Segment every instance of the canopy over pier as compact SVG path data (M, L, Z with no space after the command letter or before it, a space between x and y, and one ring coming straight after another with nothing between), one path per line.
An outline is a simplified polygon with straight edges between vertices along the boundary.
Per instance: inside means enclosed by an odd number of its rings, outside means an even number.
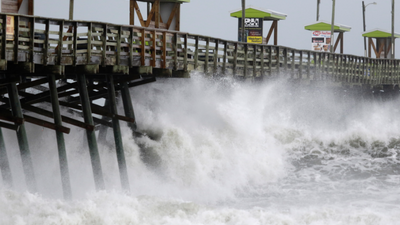
M377 58L391 58L391 44L391 36L392 36L391 32L386 31L379 29L375 29L373 30L367 31L363 33L362 34L363 37L367 37L368 39L368 57L372 57L372 48L374 52L376 57ZM394 38L398 38L400 37L400 33L394 33ZM372 39L376 39L374 45L374 40Z
M282 13L266 9L262 9L258 7L248 6L245 10L245 18L247 19L245 22L245 29L255 29L255 19L260 19L257 27L261 31L256 35L252 35L251 32L247 32L247 38L246 42L249 42L249 36L256 36L261 32L261 40L263 35L262 30L263 32L263 25L262 21L272 21L272 23L265 41L260 41L262 42L258 44L268 44L271 37L274 32L274 45L278 45L278 20L286 20L287 15ZM239 34L241 29L242 9L238 9L230 12L230 16L233 17L238 18L239 24ZM254 43L251 40L250 43ZM240 34L239 37L240 40Z
M180 31L180 7L182 3L189 3L191 0L130 0L130 25L135 25L135 11L142 27L157 28ZM145 21L139 6L138 2L147 2L147 20Z
M318 22L304 26L306 30L313 31L313 38L315 35L315 31L320 31L329 33L329 43L325 44L331 45L330 41L331 36L330 31L331 33L331 23L324 21L318 21ZM343 54L343 52L344 32L348 32L352 29L350 28L352 27L340 24L334 24L334 32L339 34L334 45L334 52L336 52L337 47L340 42L340 53Z

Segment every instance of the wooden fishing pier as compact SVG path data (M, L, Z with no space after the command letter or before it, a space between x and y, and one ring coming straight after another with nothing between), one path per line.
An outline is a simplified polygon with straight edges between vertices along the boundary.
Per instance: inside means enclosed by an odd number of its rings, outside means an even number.
M71 198L71 190L67 157L67 149L64 142L64 135L70 133L70 125L86 130L96 189L101 189L105 187L97 145L96 130L100 125L113 128L122 188L129 190L129 183L119 122L127 122L132 131L136 133L136 121L129 88L155 82L157 77L171 77L190 78L190 71L199 71L210 77L230 77L242 80L259 81L282 77L290 81L304 85L325 86L333 85L348 88L357 88L369 91L373 89L388 90L398 89L400 81L400 60L388 59L378 59L351 55L301 50L274 45L250 44L159 28L128 25L119 25L100 22L57 19L17 14L1 13L0 18L0 105L0 127L16 131L27 185L30 191L36 192L36 183L34 169L30 153L25 123L30 123L56 131L63 191L65 198ZM12 187L13 181L2 134L0 128L0 167L4 183ZM116 95L121 96L125 115L119 115L117 111ZM98 99L106 99L105 105L95 104ZM73 119L71 113L81 115L81 120ZM47 105L52 109L45 109Z

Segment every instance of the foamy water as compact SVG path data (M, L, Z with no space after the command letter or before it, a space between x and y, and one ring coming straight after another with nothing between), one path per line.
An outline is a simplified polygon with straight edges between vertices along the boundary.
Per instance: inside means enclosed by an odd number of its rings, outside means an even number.
M73 128L70 134L65 136L71 177L71 183L74 199L70 201L63 201L54 132L31 125L26 126L38 184L38 193L27 193L15 134L3 129L15 187L9 190L0 182L0 224L229 224L397 224L400 219L400 168L399 163L400 135L399 102L394 100L383 103L374 103L343 99L342 95L323 91L297 90L278 81L273 81L263 84L247 84L226 79L217 81L204 78L198 74L193 74L191 79L159 79L154 83L131 89L139 130L149 136L134 139L125 123L121 123L131 189L129 193L121 191L117 164L111 128L99 147L106 186L105 191L95 191L84 130ZM148 166L141 160L139 145L156 153L160 159L156 166Z

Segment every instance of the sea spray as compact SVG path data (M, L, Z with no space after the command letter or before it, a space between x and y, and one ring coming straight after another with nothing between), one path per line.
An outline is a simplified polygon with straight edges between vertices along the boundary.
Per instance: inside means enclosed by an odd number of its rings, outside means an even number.
M66 142L74 200L63 201L54 132L28 124L28 135L39 186L39 193L26 193L18 148L14 132L4 130L7 150L14 180L14 189L0 188L0 224L386 224L396 224L400 218L399 164L400 128L398 101L392 100L385 102L355 101L343 90L298 88L280 80L253 84L238 82L232 79L215 80L193 73L191 79L159 79L154 83L132 88L131 92L139 130L144 136L134 138L125 123L121 123L131 189L129 193L123 192L120 187L119 176L111 128L99 147L106 188L103 192L95 190L84 130L74 127L66 138ZM152 149L160 159L151 165L143 161L140 148Z

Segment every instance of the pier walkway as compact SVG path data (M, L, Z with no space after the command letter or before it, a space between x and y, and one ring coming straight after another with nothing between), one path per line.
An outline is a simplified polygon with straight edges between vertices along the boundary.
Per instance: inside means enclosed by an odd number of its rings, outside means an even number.
M251 44L186 33L124 25L117 25L99 22L77 21L8 14L14 18L12 26L3 22L7 19L7 14L0 14L1 31L2 35L0 48L1 54L0 69L9 72L15 69L22 72L33 74L49 72L61 75L78 72L83 72L87 74L101 74L104 70L118 74L129 74L146 71L151 72L156 76L189 77L188 71L197 70L209 75L221 75L245 78L264 78L272 76L287 75L293 79L301 79L305 81L317 81L330 80L345 85L383 86L388 85L395 86L400 83L400 60L380 59L370 58L352 55L300 50L282 46ZM7 29L7 39L5 35Z

